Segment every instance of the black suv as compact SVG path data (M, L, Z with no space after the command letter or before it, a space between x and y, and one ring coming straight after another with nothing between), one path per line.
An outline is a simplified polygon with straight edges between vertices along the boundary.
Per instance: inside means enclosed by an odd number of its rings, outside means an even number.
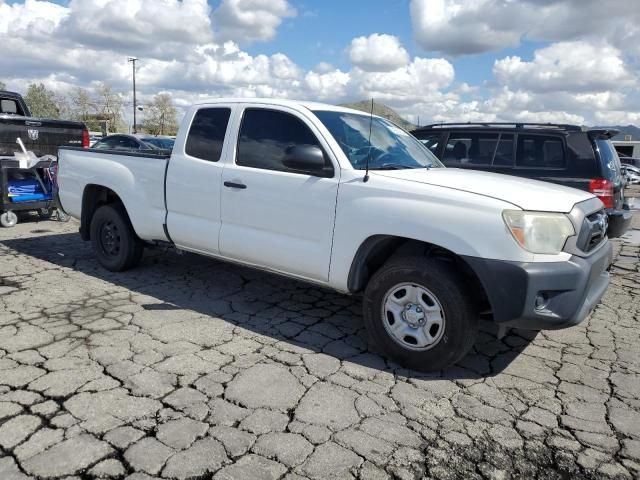
M433 124L416 129L412 133L428 147L447 167L482 170L551 182L591 192L603 202L609 217L608 237L618 237L628 229L632 215L624 197L625 180L621 172L620 159L610 140L619 131L608 129L586 129L573 125L506 123L463 123L459 124Z

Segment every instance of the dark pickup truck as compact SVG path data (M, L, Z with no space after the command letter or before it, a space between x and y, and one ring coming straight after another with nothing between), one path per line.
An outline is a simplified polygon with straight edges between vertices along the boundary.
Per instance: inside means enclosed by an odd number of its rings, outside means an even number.
M18 137L22 140L27 150L33 151L36 156L51 155L57 156L59 146L89 147L89 133L84 123L59 120L32 118L29 109L20 94L6 91L0 91L0 157L11 156L21 149L16 142Z

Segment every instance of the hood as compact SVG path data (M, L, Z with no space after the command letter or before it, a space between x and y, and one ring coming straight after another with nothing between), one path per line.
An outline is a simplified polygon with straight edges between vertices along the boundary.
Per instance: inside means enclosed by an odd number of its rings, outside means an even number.
M510 203L524 210L569 213L575 204L594 197L591 193L550 183L518 177L487 172L448 168L434 168L432 169L413 169L381 171L371 171L372 174L407 181L420 183L449 188L499 199Z

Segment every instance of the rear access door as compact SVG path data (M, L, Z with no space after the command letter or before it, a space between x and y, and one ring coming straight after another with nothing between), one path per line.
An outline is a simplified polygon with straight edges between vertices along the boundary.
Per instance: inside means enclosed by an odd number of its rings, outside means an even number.
M226 133L235 107L231 106L213 104L200 107L187 113L183 121L188 127L181 130L176 140L167 171L165 183L167 215L166 227L171 240L178 246L185 249L215 255L219 254L220 210L221 182L224 160L230 147L230 142Z

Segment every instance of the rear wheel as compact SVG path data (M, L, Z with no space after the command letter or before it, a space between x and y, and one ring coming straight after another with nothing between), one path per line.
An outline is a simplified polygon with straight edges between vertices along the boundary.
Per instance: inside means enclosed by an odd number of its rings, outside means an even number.
M442 261L420 257L399 257L388 262L373 276L366 288L363 304L365 324L373 343L384 354L404 366L421 371L437 371L453 364L462 358L473 346L477 333L477 313L470 296L464 287L464 280L455 269Z
M143 244L136 236L123 208L119 206L105 205L98 208L92 218L90 229L91 243L95 254L102 266L111 271L124 271L135 267L139 262L143 253Z
M0 215L0 224L1 226L6 228L10 228L14 226L18 223L18 218L14 211L8 211L1 214Z

